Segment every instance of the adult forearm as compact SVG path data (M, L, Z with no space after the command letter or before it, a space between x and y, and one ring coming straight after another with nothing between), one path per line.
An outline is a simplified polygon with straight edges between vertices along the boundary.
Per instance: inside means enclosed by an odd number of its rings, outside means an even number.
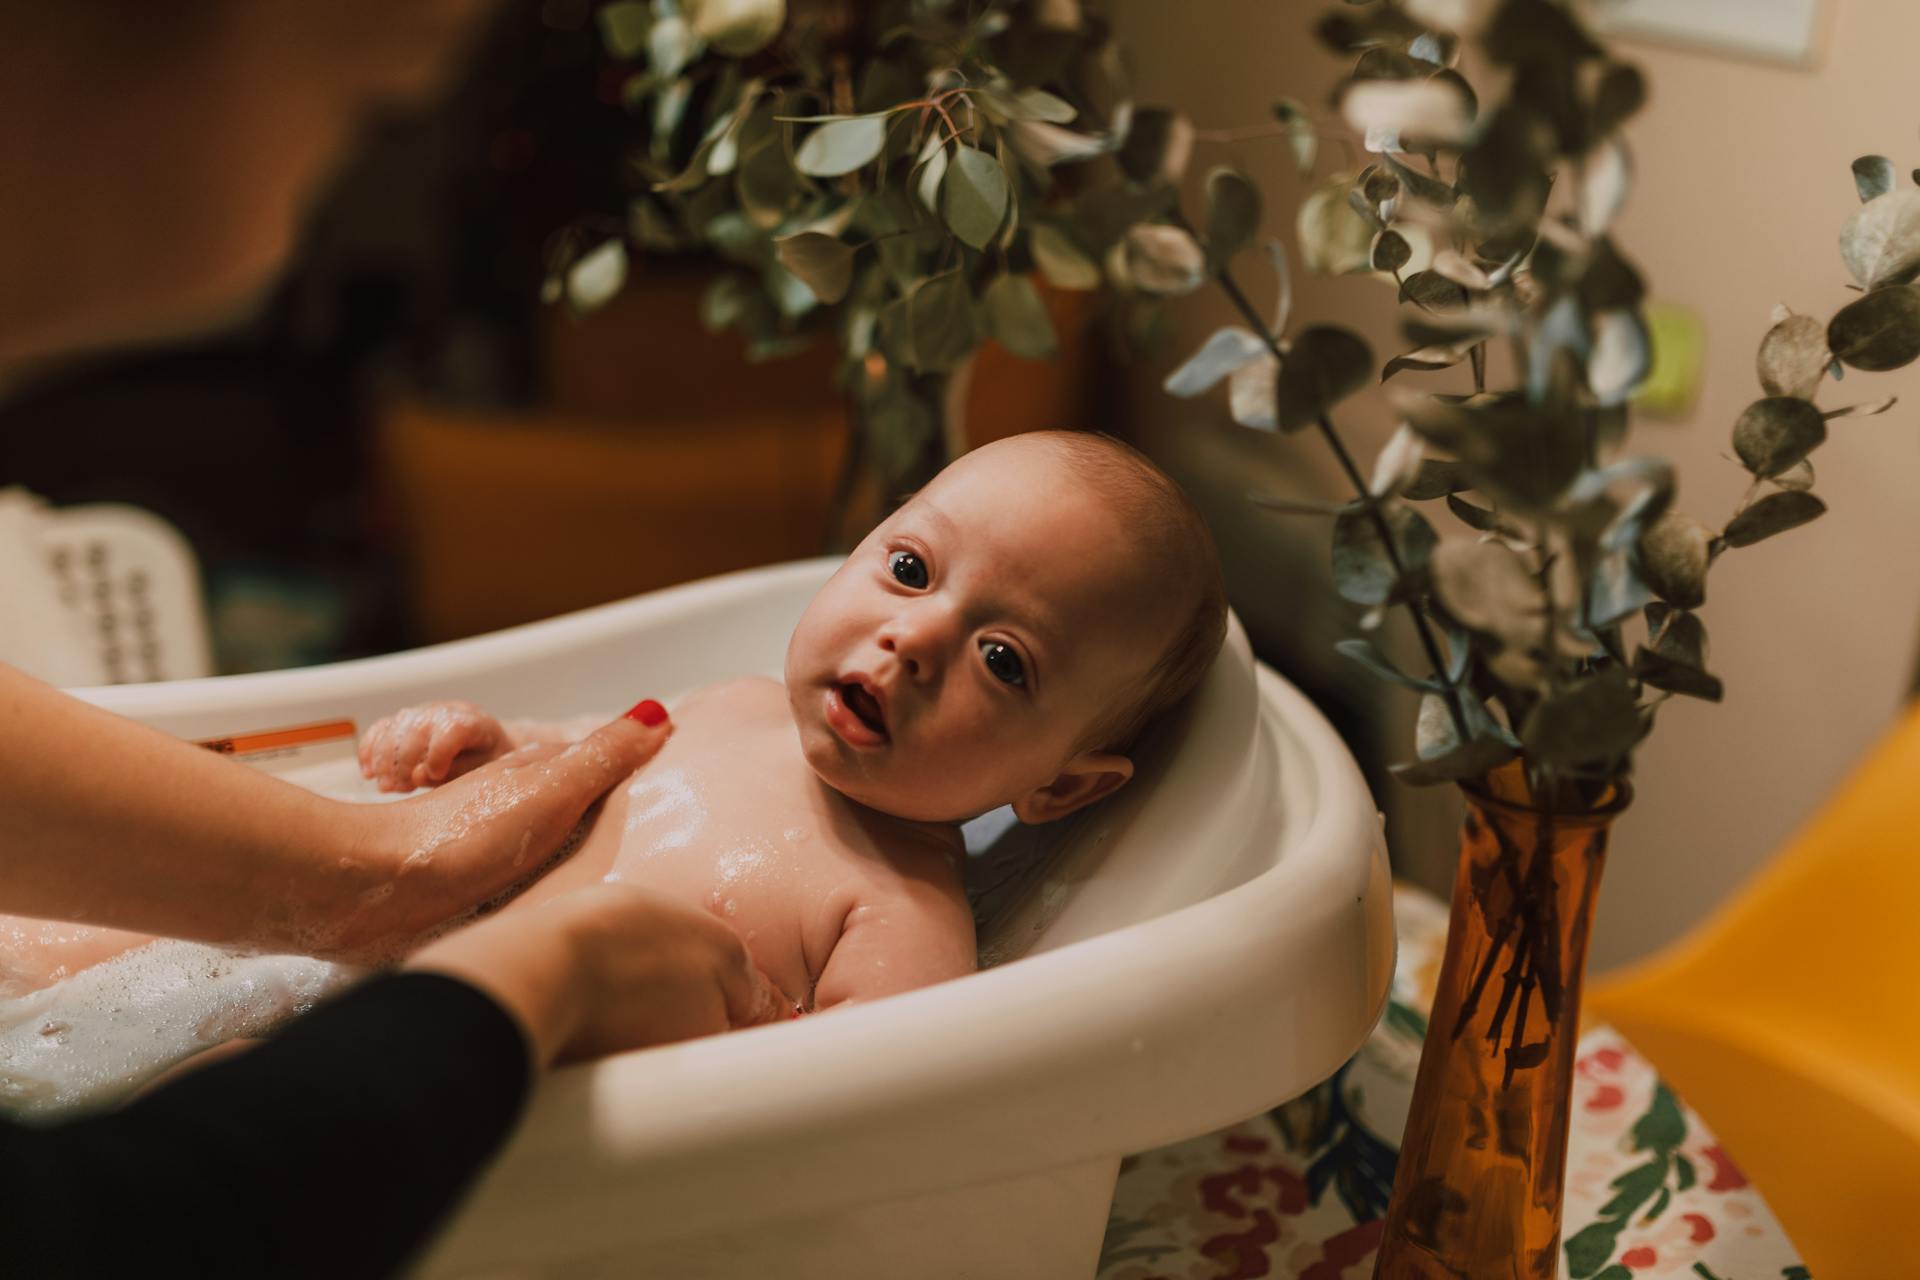
M349 919L393 879L395 850L380 840L357 808L325 799L255 770L63 695L5 666L0 668L0 911L92 923L207 941L293 946L327 923Z

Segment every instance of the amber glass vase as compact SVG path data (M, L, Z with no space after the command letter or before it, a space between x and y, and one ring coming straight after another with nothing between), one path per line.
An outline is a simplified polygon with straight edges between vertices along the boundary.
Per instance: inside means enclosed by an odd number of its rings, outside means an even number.
M1572 1078L1583 968L1610 826L1629 801L1629 790L1621 783L1590 810L1565 814L1499 799L1482 787L1469 786L1448 935L1374 1276L1381 1280L1467 1277L1471 1280L1551 1280L1557 1269Z

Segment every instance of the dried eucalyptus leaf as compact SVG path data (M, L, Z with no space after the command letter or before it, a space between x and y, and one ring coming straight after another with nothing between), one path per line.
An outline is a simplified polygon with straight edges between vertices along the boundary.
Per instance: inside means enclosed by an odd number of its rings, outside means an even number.
M1504 537L1518 537L1522 532L1492 509L1482 507L1459 498L1454 492L1444 495L1449 511L1469 527L1479 532L1498 535Z
M1284 244L1277 240L1270 240L1267 244L1269 262L1276 276L1276 297L1274 318L1271 329L1273 334L1282 334L1286 331L1292 308L1292 282Z
M1523 648L1539 644L1545 633L1547 616L1542 588L1518 553L1501 541L1454 538L1445 540L1434 550L1430 567L1435 595L1452 619L1468 630L1496 638L1504 647Z
M1419 759L1412 763L1391 765L1391 771L1402 781L1412 785L1433 785L1481 778L1517 756L1514 747L1505 741L1478 698L1469 692L1458 691L1456 706L1478 707L1478 716L1469 710L1465 715L1471 729L1482 729L1462 741L1447 699L1448 695L1424 693L1416 723L1416 752Z
M1445 687L1435 681L1415 678L1399 670L1369 641L1359 638L1350 638L1337 641L1334 647L1337 652L1362 666L1389 683L1420 691L1442 692Z
M1585 424L1575 415L1546 411L1528 404L1523 396L1506 396L1460 404L1429 396L1396 394L1392 398L1426 440L1463 461L1478 487L1501 506L1520 512L1549 509L1580 473L1585 463L1587 442Z
M975 147L960 145L956 149L941 189L941 210L944 221L958 238L975 249L984 249L992 240L1005 220L1010 200L1010 186L1005 169L996 157Z
M831 236L815 232L806 232L796 235L776 238L774 242L776 257L781 264L808 288L819 302L829 304L838 302L845 296L852 280L856 249Z
M1829 322L1826 343L1840 362L1866 371L1877 372L1900 368L1920 357L1920 293L1908 285L1895 285L1874 289L1840 310ZM1920 192L1901 192L1913 196L1920 201Z
M1617 140L1609 140L1596 147L1589 157L1580 191L1580 228L1589 238L1605 234L1623 206L1631 185L1632 175L1630 156L1624 144Z
M574 262L566 274L565 292L571 305L583 313L596 309L617 295L625 284L628 273L628 256L625 244L619 240L609 240L586 253Z
M1057 351L1057 338L1048 310L1031 280L1025 276L1008 274L995 279L982 297L988 333L1014 355L1029 359L1045 358Z
M1493 111L1476 139L1462 154L1458 172L1460 188L1488 226L1505 230L1535 224L1544 211L1552 184L1548 167L1556 149L1549 127L1538 115L1511 102ZM1502 262L1512 253L1487 250L1485 256ZM1508 233L1530 237L1530 233L1513 230ZM1506 244L1496 244L1495 249L1506 249Z
M1602 236L1593 242L1579 281L1580 300L1589 313L1621 308L1636 308L1645 295L1644 282L1637 271L1615 248L1609 238Z
M1418 584L1400 579L1370 511L1349 509L1336 518L1333 531L1332 562L1335 586L1343 598L1365 607L1390 603ZM1438 540L1430 524L1417 512L1401 503L1380 508L1401 562L1410 575L1422 575Z
M1422 460L1422 441L1409 427L1402 425L1391 437L1378 456L1368 488L1369 493L1376 498L1388 498L1404 492L1418 476Z
M977 341L971 294L963 274L956 270L920 282L904 300L914 365L922 371L943 371L951 369L972 351Z
M1372 353L1365 341L1349 331L1329 326L1307 328L1295 339L1279 375L1277 390L1277 419L1280 430L1289 431L1312 425L1326 415L1336 403L1365 387L1372 377Z
M1378 233L1371 250L1371 264L1374 270L1395 274L1411 260L1412 250L1408 240L1397 231L1389 228Z
M1811 488L1815 481L1815 473L1810 461L1804 460L1771 478L1771 483L1784 491L1804 491Z
M1818 409L1806 400L1788 396L1771 396L1755 402L1743 411L1734 428L1733 441L1736 452L1749 471L1760 477L1770 477L1805 459L1827 436L1825 421Z
M1455 84L1437 77L1427 80L1378 80L1350 81L1338 99L1341 112L1353 128L1375 140L1391 136L1403 144L1383 147L1368 146L1370 150L1410 150L1408 143L1452 145L1466 140L1472 124L1472 105Z
M1472 482L1462 464L1454 460L1423 459L1415 477L1402 494L1408 500L1429 500L1444 497L1472 487Z
M1264 340L1243 327L1229 326L1215 331L1196 353L1170 374L1163 385L1168 393L1181 398L1190 398L1203 394L1230 374L1269 352Z
M1403 286L1402 297L1434 310L1452 310L1464 307L1468 303L1465 292L1441 290L1436 283L1419 285L1420 289L1431 293L1428 297L1416 296L1414 282L1429 274L1437 275L1463 289L1489 290L1496 286L1493 278L1458 250L1446 247L1434 255L1430 272L1417 273Z
M1163 224L1142 224L1129 229L1123 241L1125 271L1134 284L1145 292L1170 296L1181 295L1195 291L1207 279L1207 261L1205 253L1191 235L1181 228Z
M1600 559L1589 576L1584 619L1591 627L1602 628L1609 627L1647 606L1654 598L1651 591L1634 570L1631 557L1623 552L1615 552Z
M1898 190L1871 198L1852 216L1840 236L1841 255L1854 279L1863 287L1871 290L1883 284L1908 281L1920 268L1920 191Z
M1811 316L1789 314L1770 329L1760 345L1757 360L1757 371L1762 386L1769 396L1784 396L1810 400L1818 388L1833 357L1827 346L1826 327Z
M1602 73L1595 88L1590 136L1602 140L1643 107L1646 99L1645 81L1638 69L1628 64L1610 63Z
M1400 301L1407 301L1424 310L1443 314L1467 310L1467 291L1440 269L1440 255L1436 255L1432 269L1417 271L1400 282Z
M1722 536L1729 546L1738 548L1752 545L1774 535L1810 522L1826 512L1826 505L1810 492L1787 490L1761 497L1741 510L1726 527Z
M1633 664L1633 675L1652 687L1713 702L1721 701L1723 694L1722 681L1707 672L1707 638L1703 625L1693 613L1654 606L1649 612L1649 629L1652 645L1637 650Z
M1357 187L1348 191L1346 199L1349 207L1359 217L1376 233L1386 225L1378 206L1367 198L1363 189Z
M1127 176L1137 183L1177 182L1185 171L1191 153L1194 137L1193 125L1184 115L1165 107L1140 107L1132 112L1130 124L1117 152L1118 162Z
M1640 739L1641 727L1634 692L1624 673L1610 667L1545 693L1527 716L1520 733L1528 759L1541 765L1572 766L1611 761L1630 750Z
M1377 207L1397 198L1401 191L1401 183L1390 169L1383 166L1370 166L1364 171L1358 187L1368 204Z
M1284 126L1289 146L1294 158L1297 172L1303 178L1311 173L1318 151L1318 137L1310 116L1302 105L1291 99L1282 99L1274 104L1273 112L1277 120Z
M1863 203L1894 190L1896 180L1894 166L1887 157L1880 155L1866 155L1853 160L1851 168L1857 191Z
M1678 608L1695 609L1704 603L1706 578L1711 559L1713 533L1701 522L1680 512L1669 510L1648 526L1636 546L1636 566L1640 577L1659 598Z
M1829 421L1840 418L1854 416L1876 416L1894 407L1898 402L1898 397L1890 396L1880 401L1846 406L1823 412L1823 417Z
M1382 162L1398 180L1401 186L1415 198L1440 210L1451 210L1457 201L1457 194L1451 186L1406 164L1389 154L1382 156Z
M1449 368L1458 364L1478 342L1461 344L1437 345L1425 346L1389 359L1381 371L1380 379L1383 383L1401 372L1410 370L1428 372Z
M1231 168L1221 167L1210 172L1206 184L1206 239L1209 256L1216 265L1225 263L1249 243L1257 231L1261 216L1261 199L1257 188L1245 175Z
M1097 289L1103 280L1099 265L1079 247L1065 231L1051 224L1041 223L1034 228L1028 244L1036 265L1049 284L1058 289L1080 291Z
M1624 405L1645 379L1651 367L1651 341L1642 318L1636 310L1622 309L1603 313L1592 318L1592 349L1587 360L1588 384L1601 406Z
M1271 431L1277 429L1276 386L1281 364L1272 354L1264 351L1254 361L1234 370L1229 377L1229 410L1234 422L1246 427Z
M1301 203L1296 220L1296 229L1303 262L1307 270L1326 275L1340 275L1370 269L1374 226L1347 203L1350 179L1347 175L1337 175L1317 186Z
M794 165L800 172L819 177L841 176L860 168L876 159L885 143L887 119L883 113L830 120L817 126L802 142L795 156Z

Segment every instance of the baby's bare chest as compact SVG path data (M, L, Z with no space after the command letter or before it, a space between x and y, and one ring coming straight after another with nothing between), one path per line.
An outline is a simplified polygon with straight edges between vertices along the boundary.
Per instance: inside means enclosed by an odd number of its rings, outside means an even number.
M675 714L675 733L655 759L608 795L578 851L525 895L534 901L602 880L633 884L713 914L729 923L747 944L758 964L795 998L804 998L830 953L848 905L883 892L893 872L886 849L889 821L858 809L821 784L805 763L789 720L751 698L702 700Z

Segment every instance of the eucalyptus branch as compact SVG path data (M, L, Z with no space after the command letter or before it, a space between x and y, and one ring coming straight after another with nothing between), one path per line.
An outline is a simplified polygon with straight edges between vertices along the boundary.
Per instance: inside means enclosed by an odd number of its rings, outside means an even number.
M1325 414L1318 415L1315 426L1346 475L1381 541L1397 580L1405 578L1406 568L1389 524L1345 444ZM1450 690L1445 703L1462 742L1471 735L1467 720L1457 701L1458 690L1447 677L1447 666L1430 623L1416 600L1403 600L1435 678ZM1233 276L1230 264L1222 261L1212 277L1277 362L1284 364L1286 356L1276 335ZM1192 234L1192 226L1177 208L1172 215L1175 223Z

